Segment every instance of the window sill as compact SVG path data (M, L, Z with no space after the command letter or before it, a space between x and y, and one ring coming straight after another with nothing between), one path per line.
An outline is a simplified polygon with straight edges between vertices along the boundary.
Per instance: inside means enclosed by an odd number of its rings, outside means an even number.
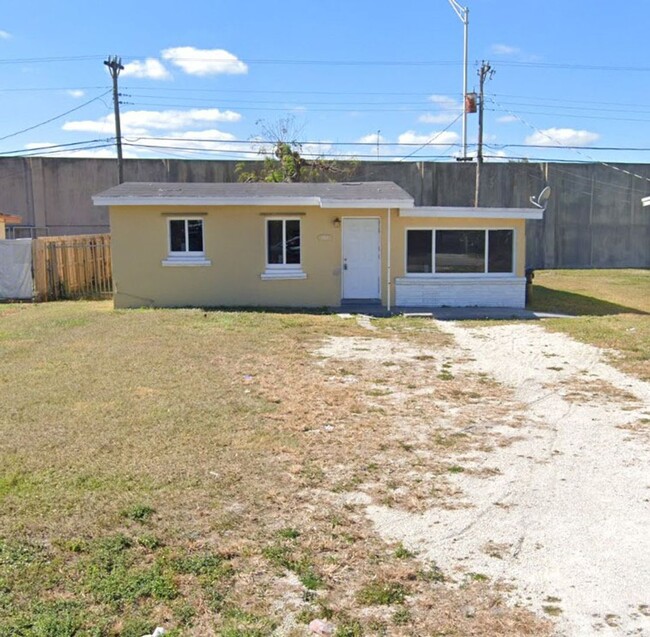
M509 283L515 281L525 281L525 277L520 277L512 273L479 273L470 275L468 274L410 274L400 277L396 277L395 281L405 285L417 285L443 283L456 283L460 284L467 283L473 284L479 282L486 283Z
M492 273L478 272L476 273L406 273L403 278L415 280L423 280L458 279L474 279L478 278L485 279L519 278L513 272L503 273Z
M297 280L306 279L307 277L306 273L301 270L267 270L260 275L262 280Z
M200 257L199 258L193 257L176 257L174 258L168 258L162 261L162 265L165 267L175 267L177 266L184 267L211 266L211 260Z

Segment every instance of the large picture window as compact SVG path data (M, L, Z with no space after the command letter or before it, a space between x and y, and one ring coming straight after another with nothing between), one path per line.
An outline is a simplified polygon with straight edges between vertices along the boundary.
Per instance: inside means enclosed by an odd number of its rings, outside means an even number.
M489 274L510 273L514 272L514 233L513 229L493 230L432 230L415 229L407 230L406 253L406 274Z

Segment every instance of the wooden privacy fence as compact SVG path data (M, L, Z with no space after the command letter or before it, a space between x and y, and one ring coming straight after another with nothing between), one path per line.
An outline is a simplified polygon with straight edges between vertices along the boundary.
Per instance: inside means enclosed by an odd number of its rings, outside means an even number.
M47 301L61 299L94 298L113 295L111 263L111 243L109 234L82 235L38 238L33 240L33 265L35 298L39 301Z

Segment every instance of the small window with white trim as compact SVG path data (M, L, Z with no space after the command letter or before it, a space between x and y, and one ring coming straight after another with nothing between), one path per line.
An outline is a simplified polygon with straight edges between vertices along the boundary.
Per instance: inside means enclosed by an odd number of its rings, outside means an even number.
M306 278L302 269L301 238L301 220L297 218L286 217L280 218L266 218L265 253L265 260L266 270L261 278Z
M199 217L173 217L168 219L168 256L162 265L184 265L188 264L209 265L209 261L205 259L204 240L204 220Z
M512 274L514 270L514 229L481 229L477 230L435 229L408 229L406 239L406 273L415 275L428 274Z

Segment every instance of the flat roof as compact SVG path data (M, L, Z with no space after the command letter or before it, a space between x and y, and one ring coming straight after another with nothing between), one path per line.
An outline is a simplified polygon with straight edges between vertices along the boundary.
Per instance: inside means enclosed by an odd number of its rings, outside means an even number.
M355 208L409 208L414 206L413 197L392 181L370 182L294 183L177 183L155 182L127 182L111 188L94 196L93 201L95 205L232 205L282 205L317 206L324 208L350 207Z

